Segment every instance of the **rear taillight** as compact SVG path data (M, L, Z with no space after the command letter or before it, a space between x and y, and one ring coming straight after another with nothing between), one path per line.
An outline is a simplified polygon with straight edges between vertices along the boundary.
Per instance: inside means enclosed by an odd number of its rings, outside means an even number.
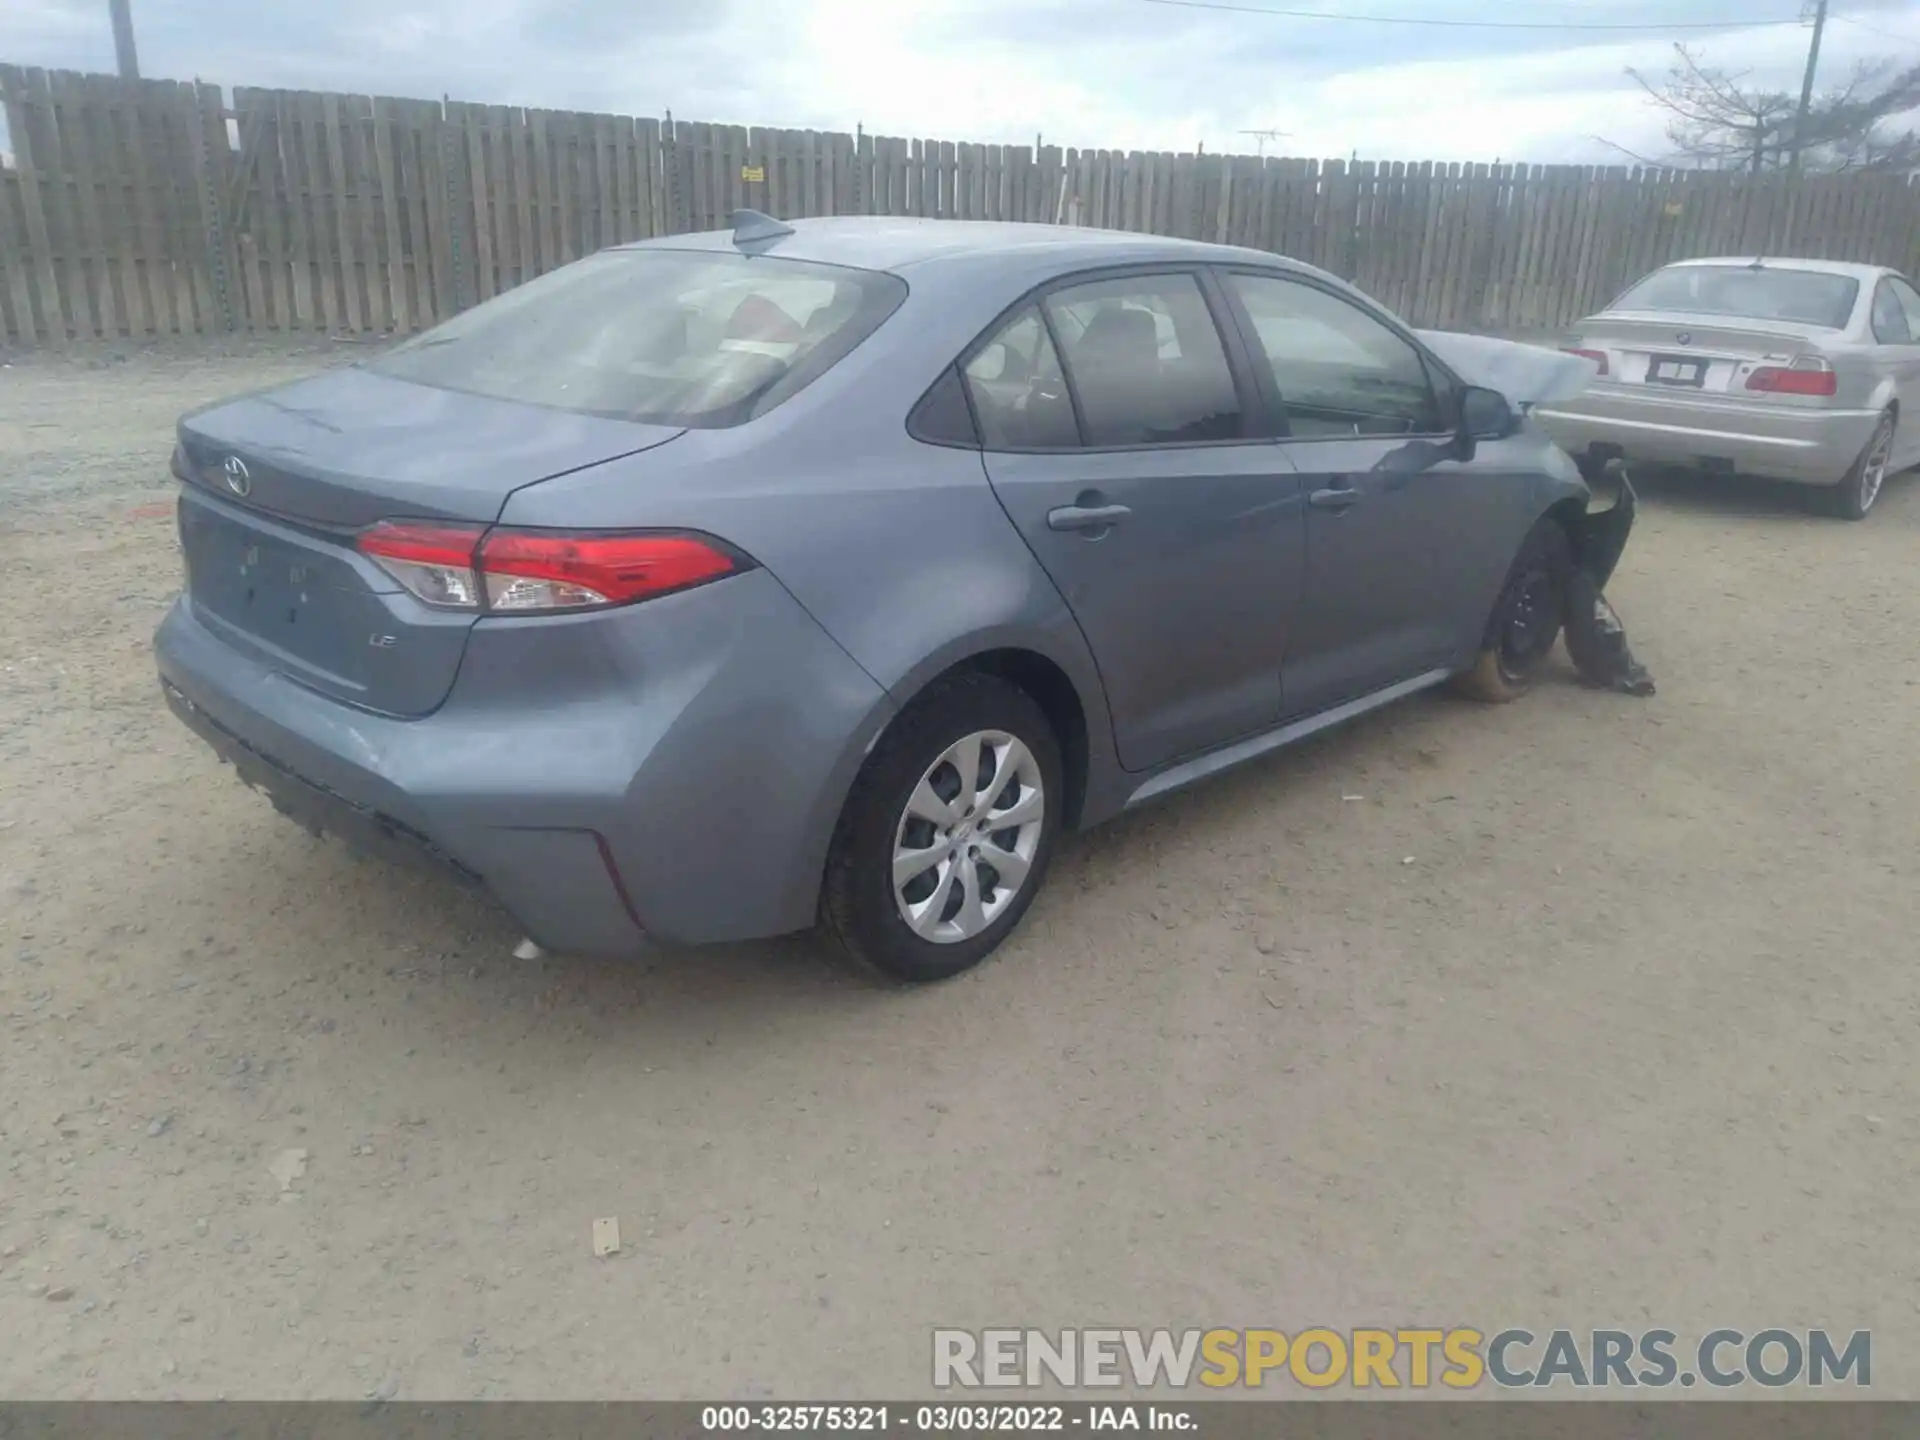
M1597 363L1599 375L1603 376L1609 374L1609 368L1606 353L1597 350L1571 347L1563 347L1564 352L1586 358Z
M480 609L482 591L474 558L484 531L477 527L384 521L359 534L358 547L423 602L442 608Z
M714 541L677 532L589 533L448 526L405 522L381 522L360 535L358 547L417 597L434 606L495 612L537 613L621 605L692 587L743 568L740 558Z
M1748 377L1745 388L1750 391L1811 396L1834 396L1837 392L1837 378L1834 371L1822 362L1805 363L1797 361L1793 367L1764 366L1754 369Z

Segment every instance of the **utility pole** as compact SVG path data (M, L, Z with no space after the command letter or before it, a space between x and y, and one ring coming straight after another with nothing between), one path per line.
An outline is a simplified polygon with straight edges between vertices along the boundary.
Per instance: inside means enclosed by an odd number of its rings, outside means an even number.
M1808 122L1823 30L1828 17L1828 0L1813 0L1812 33L1791 143L1789 159L1790 168L1796 172L1800 169L1802 145Z
M119 74L124 79L138 79L139 73L131 14L131 0L109 0L110 10Z
M1267 129L1243 129L1239 133L1256 138L1257 150L1257 156L1264 157L1264 144L1270 140L1276 141L1283 138L1289 138L1290 132L1269 128Z

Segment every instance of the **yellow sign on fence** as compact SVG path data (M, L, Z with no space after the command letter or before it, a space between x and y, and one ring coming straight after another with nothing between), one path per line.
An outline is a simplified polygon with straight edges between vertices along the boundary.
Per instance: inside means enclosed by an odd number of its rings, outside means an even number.
M748 183L760 183L765 181L765 166L755 165L751 166L743 165L740 173L742 181Z

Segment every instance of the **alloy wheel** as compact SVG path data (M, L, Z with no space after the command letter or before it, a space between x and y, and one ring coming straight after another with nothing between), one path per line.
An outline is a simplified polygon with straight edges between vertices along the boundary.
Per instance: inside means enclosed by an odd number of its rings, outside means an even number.
M1863 513L1873 505L1883 485L1890 460L1893 440L1893 427L1883 421L1876 432L1863 465L1860 483L1860 509Z

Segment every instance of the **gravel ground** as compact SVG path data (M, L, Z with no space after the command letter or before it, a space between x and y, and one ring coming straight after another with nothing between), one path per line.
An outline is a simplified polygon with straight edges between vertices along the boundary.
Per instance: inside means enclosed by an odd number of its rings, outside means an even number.
M1916 888L1920 809L1920 484L1903 478L1863 526L1816 519L1776 491L1670 483L1654 488L1612 593L1661 692L1644 702L1555 683L1502 710L1421 698L1070 843L1028 925L996 962L941 988L889 992L843 977L798 940L609 962L511 960L514 933L485 904L356 859L280 820L162 711L148 641L178 582L164 459L178 410L347 356L241 345L14 361L0 379L0 1395L63 1397L559 1397L917 1394L929 1386L930 1326L1475 1324L1873 1328L1877 1393L1920 1395ZM595 1260L589 1226L618 1216L622 1253Z

